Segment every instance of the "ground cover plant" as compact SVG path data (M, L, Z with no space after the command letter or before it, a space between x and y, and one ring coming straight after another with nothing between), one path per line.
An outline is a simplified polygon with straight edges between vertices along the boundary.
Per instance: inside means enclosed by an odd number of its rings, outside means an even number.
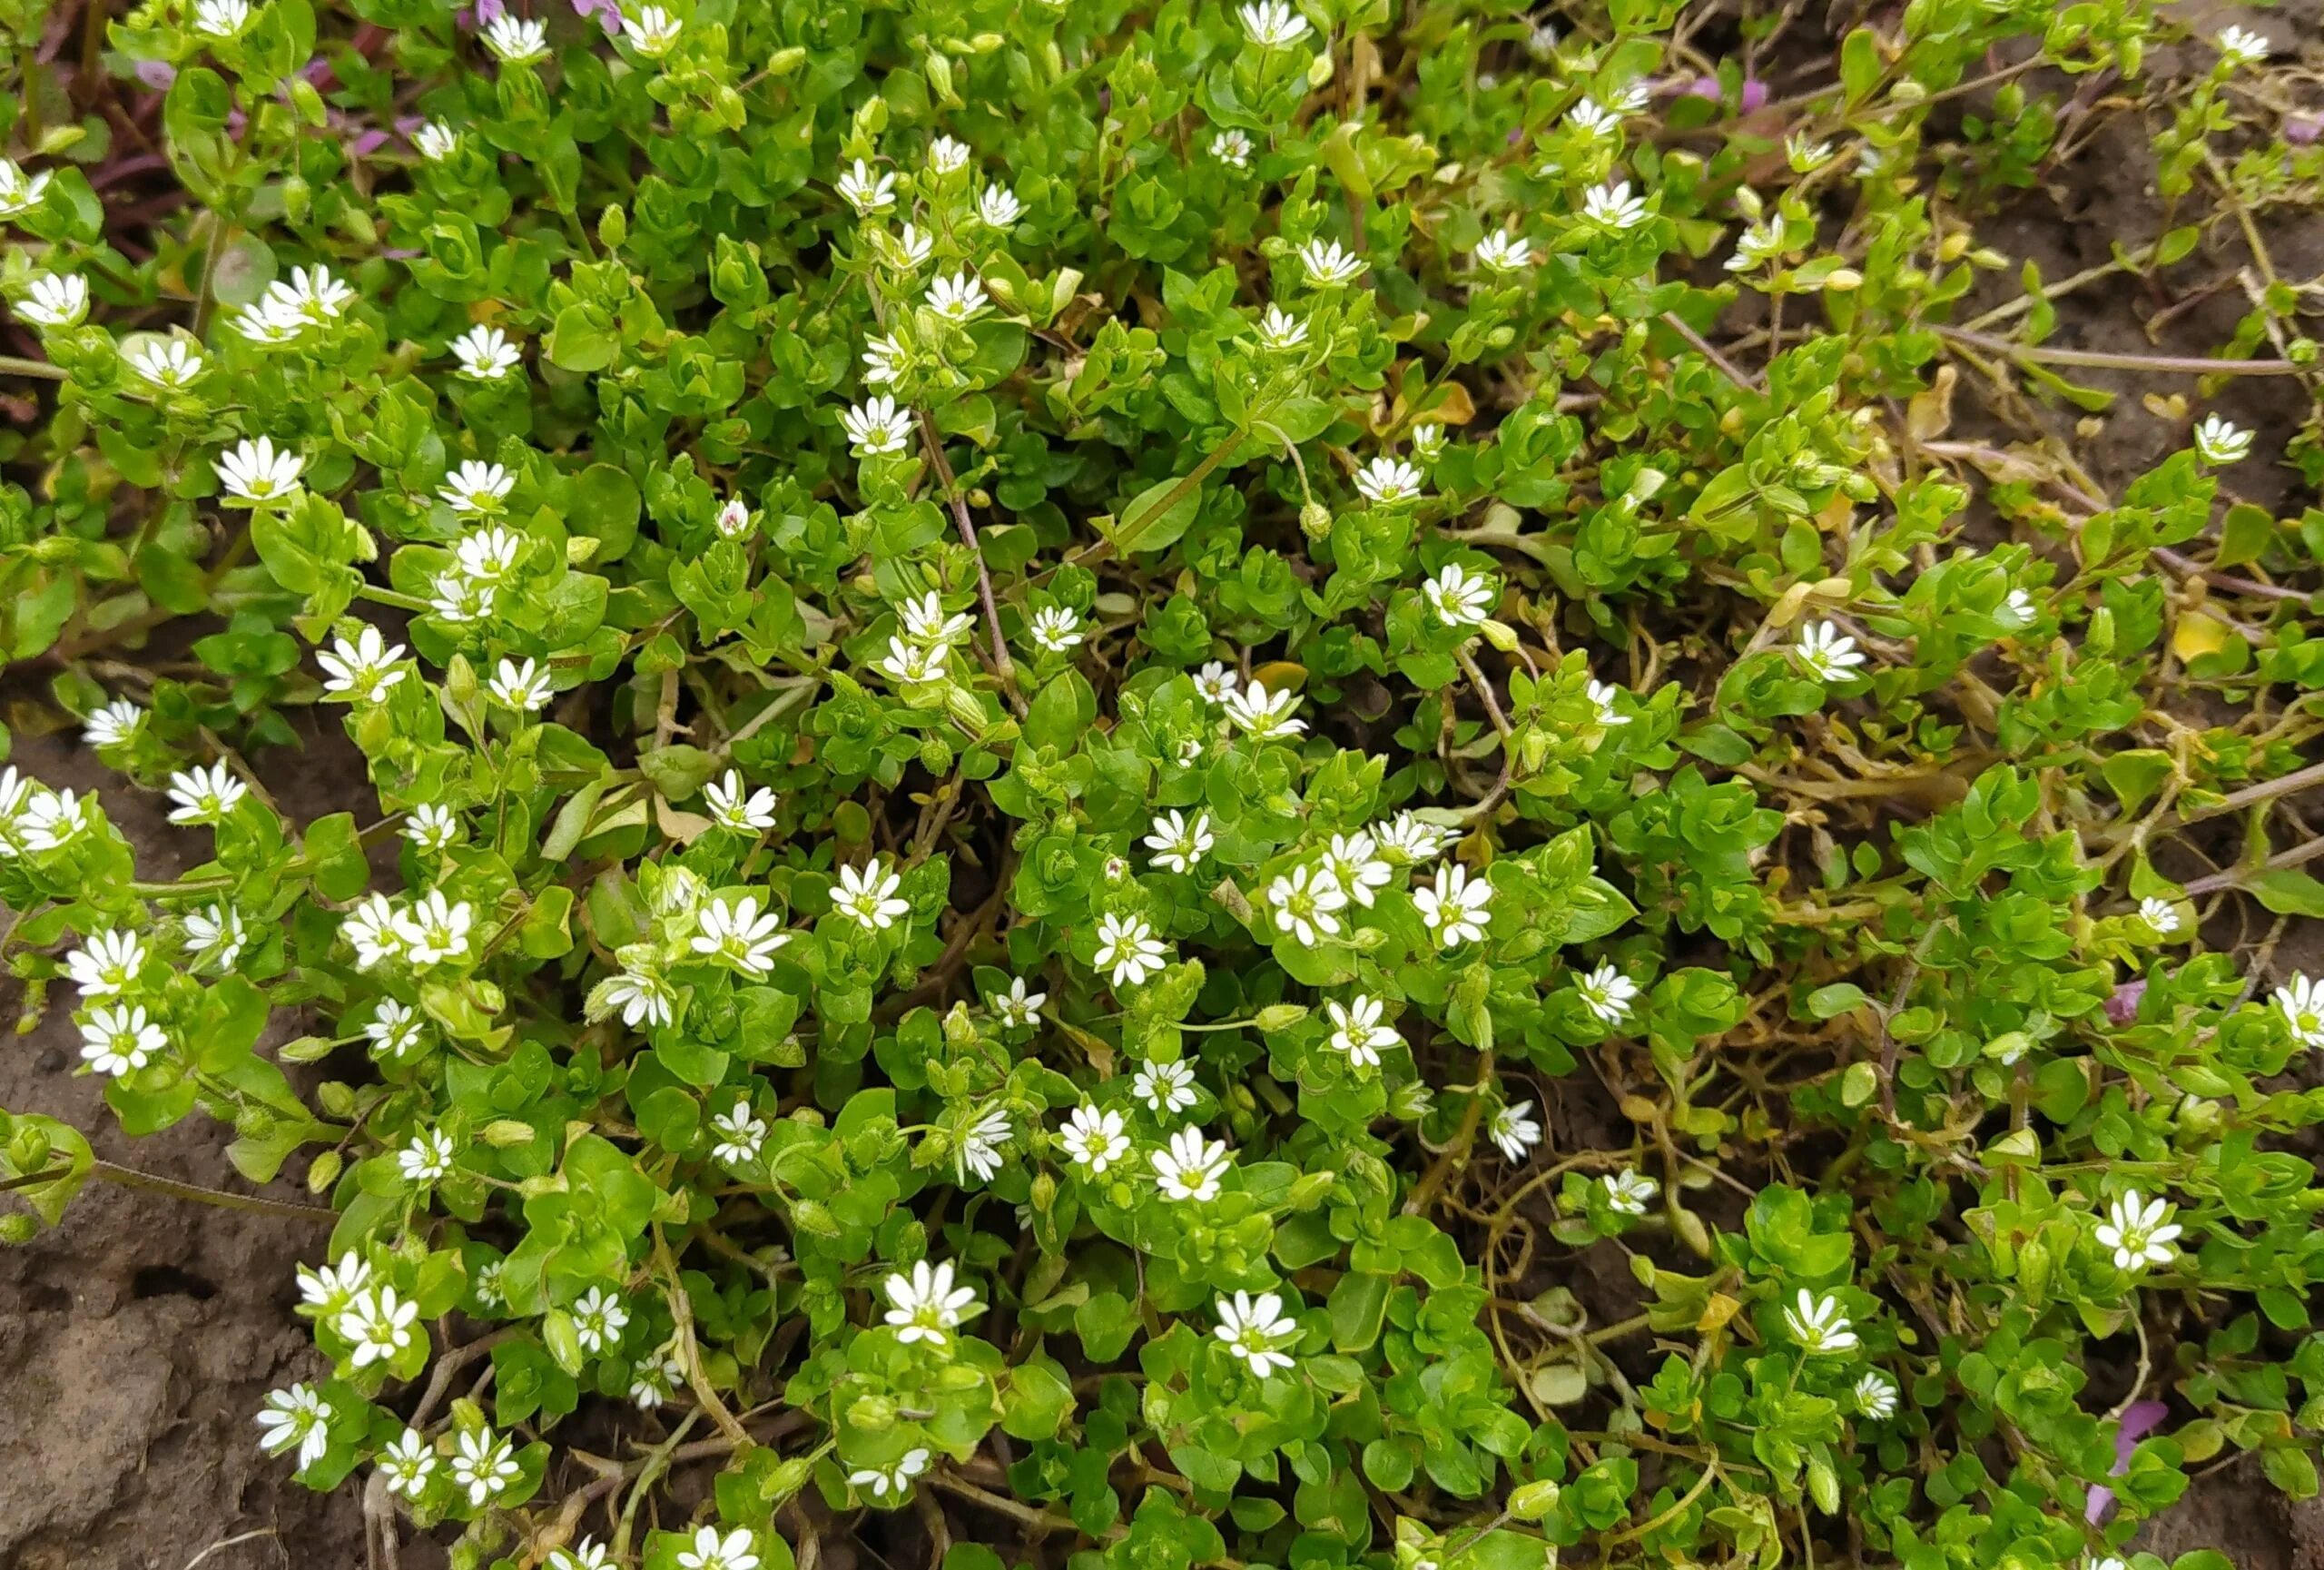
M2324 512L2248 494L2314 494L2317 285L2275 265L2270 225L2313 211L2324 159L2277 39L2158 18L2142 0L1927 0L1814 22L1797 6L1613 0L1535 15L1489 3L558 5L8 5L0 627L16 726L72 730L209 858L152 879L94 795L0 771L0 901L25 1024L65 1011L122 1131L221 1121L241 1176L311 1197L189 1192L322 1227L297 1286L315 1354L250 1431L308 1486L360 1493L377 1565L429 1537L458 1565L811 1570L819 1564L1512 1570L1605 1565L2156 1565L2130 1539L2207 1470L2309 1497L2324 1409L2315 1152L2324 996L2278 949L2324 902L2304 821L2324 662L2307 644ZM2143 117L2169 226L2081 274L2048 280L1979 227L2109 114ZM2190 266L2231 280L2237 324L2208 357L2086 351L2052 339L2078 291L2172 288ZM86 1181L152 1182L29 1107L0 1114L0 1237L64 1227ZM2172 429L2168 456L2112 495L2076 456L2074 420L2129 399ZM300 821L271 793L321 715L363 758L367 799ZM2264 443L2217 407L2258 387L2282 411Z

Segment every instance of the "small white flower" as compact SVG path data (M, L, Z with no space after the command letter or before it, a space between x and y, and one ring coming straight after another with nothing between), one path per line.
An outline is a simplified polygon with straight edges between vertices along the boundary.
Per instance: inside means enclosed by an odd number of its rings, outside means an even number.
M1367 263L1356 256L1344 250L1336 241L1311 239L1299 249L1296 256L1310 286L1321 289L1339 288L1352 281L1365 271Z
M522 1474L507 1438L495 1434L488 1428L466 1430L458 1437L449 1473L455 1485L465 1491L470 1506L478 1508L508 1490Z
M594 1285L570 1308L576 1339L584 1351L600 1353L616 1345L631 1317L617 1297Z
M1554 58L1559 38L1558 29L1549 21L1541 21L1533 25L1528 32L1526 43L1528 53L1537 61L1547 63Z
M1441 623L1448 627L1460 627L1479 626L1489 617L1499 596L1499 585L1488 575L1471 572L1457 563L1449 562L1422 586L1423 596Z
M389 1061L399 1060L418 1045L424 1030L424 1020L418 1011L393 999L385 999L378 1005L371 1019L362 1027L362 1032L372 1043L371 1051L375 1056Z
M1398 1031L1384 1022L1384 1006L1381 1001L1364 993L1357 993L1344 1005L1335 1000L1326 1002L1323 1008L1333 1028L1326 1042L1330 1048L1346 1057L1351 1066L1357 1069L1376 1068L1383 1062L1383 1053L1403 1043Z
M335 1410L311 1386L302 1383L269 1392L255 1420L261 1430L260 1446L267 1455L280 1455L296 1447L298 1467L310 1466L327 1452L330 1441L327 1427Z
M661 59L679 42L683 29L679 20L663 6L650 5L641 8L634 19L625 15L621 24L623 32L633 47L646 59Z
M1806 1289L1800 1289L1794 1304L1784 1308L1783 1317L1787 1332L1807 1356L1833 1355L1856 1349L1859 1343L1836 1297L1817 1295Z
M1659 1182L1639 1173L1633 1169L1625 1168L1620 1173L1601 1176L1600 1180L1609 1208L1617 1213L1635 1218L1646 1216L1649 1207L1659 1194Z
M1167 1115L1191 1109L1198 1101L1193 1067L1185 1061L1147 1062L1137 1071L1132 1082L1132 1094L1157 1115Z
M29 174L12 160L0 157L0 219L13 219L42 202L52 179L46 171Z
M1793 132L1786 138L1785 148L1787 160L1794 173L1803 174L1812 173L1830 161L1835 151L1828 142L1810 141L1804 132Z
M757 1159L768 1132L768 1125L754 1114L748 1102L739 1102L711 1119L711 1130L716 1137L711 1152L713 1160L729 1166L744 1166Z
M1275 878L1267 890L1266 902L1274 907L1276 931L1294 939L1303 947L1312 948L1323 937L1337 937L1344 926L1337 913L1349 903L1346 893L1328 872L1300 865Z
M1817 680L1828 684L1849 680L1866 658L1856 647L1854 638L1841 634L1837 625L1828 620L1812 623L1804 627L1792 653L1803 668Z
M421 124L413 134L413 144L421 158L430 163L439 163L451 155L458 146L458 133L444 121L431 120Z
M367 896L342 921L340 932L354 952L358 970L369 971L384 961L400 960L407 947L394 909L384 894L374 893Z
M1415 426L1409 436L1414 458L1423 463L1433 465L1443 457L1447 446L1447 436L1443 425L1431 422Z
M2039 608L2032 595L2024 588L2018 588L2010 589L2003 607L2003 617L2014 626L2023 627L2029 626L2038 619Z
M2170 1264L2177 1255L2172 1242L2184 1229L2171 1219L2173 1209L2165 1200L2144 1200L2138 1190L2131 1189L2112 1201L2107 1219L2093 1229L2099 1244L2112 1251L2115 1266L2124 1271Z
M900 684L928 683L946 676L949 647L944 644L928 645L906 641L901 636L891 636L888 653L874 664L876 669Z
M635 1030L647 1026L666 1027L675 1021L676 994L665 980L650 971L626 969L599 982L591 992L585 1004L585 1012L594 1022L618 1011L625 1027Z
M1609 729L1630 724L1631 717L1619 712L1615 699L1623 691L1619 686L1592 680L1586 682L1585 696L1593 706L1595 723Z
M929 165L933 172L940 174L949 174L965 168L970 158L970 150L962 143L948 134L940 134L931 143L928 151Z
M853 207L860 216L869 216L888 211L893 206L896 177L892 172L873 170L864 160L858 157L835 184L838 194Z
M946 613L938 594L931 589L916 599L907 599L897 611L905 637L921 645L950 647L966 642L970 637L973 623L966 613Z
M261 436L253 440L246 439L214 460L217 476L231 499L251 507L283 501L297 490L305 462L294 451L277 449L269 437Z
M1013 1127L1005 1112L995 1109L976 1116L960 1134L955 1154L956 1180L965 1185L971 1171L981 1181L989 1181L1000 1170L1004 1145L1014 1136Z
M1110 983L1116 987L1141 984L1161 971L1167 963L1167 950L1153 935L1153 929L1145 916L1134 913L1126 917L1109 912L1099 918L1097 933L1098 942L1094 962L1099 969L1110 969Z
M1230 1164L1224 1141L1207 1141L1199 1127L1188 1124L1171 1136L1167 1147L1148 1154L1162 1198L1174 1202L1206 1202L1216 1197Z
M458 816L448 807L440 804L426 803L415 807L408 816L401 831L403 837L422 854L437 854L446 849L459 836L460 825Z
M791 935L782 930L782 918L771 910L763 913L758 896L747 894L730 903L724 896L709 900L697 916L697 929L688 943L693 953L707 957L753 978L764 976L772 970L773 954L790 942Z
M244 308L231 320L234 331L246 341L262 347L278 347L294 341L302 335L308 324L304 318L295 313L284 311L262 300Z
M988 296L980 280L964 271L947 276L939 276L930 286L923 301L929 309L941 318L955 322L965 322L974 319L989 307Z
M1530 1100L1509 1104L1496 1112L1488 1126L1488 1136L1507 1160L1512 1163L1521 1161L1541 1141L1542 1126L1531 1116L1533 1104Z
M1000 230L1011 228L1020 221L1024 211L1022 204L1010 189L999 183L986 186L980 195L977 209L978 217L987 226Z
M1250 138L1239 129L1226 129L1219 132L1213 138L1209 149L1212 156L1236 169L1248 168L1254 149Z
M759 1564L753 1535L749 1529L737 1527L722 1537L716 1526L706 1525L696 1528L691 1548L679 1551L675 1559L680 1570L756 1570Z
M1235 670L1222 662L1214 660L1206 663L1193 677L1197 696L1211 705L1224 705L1237 689L1240 678Z
M676 1387L685 1381L685 1368L675 1357L650 1357L634 1369L627 1393L631 1401L642 1411L654 1411L666 1403ZM612 1570L603 1548L585 1539L583 1549L596 1549L596 1559L577 1555L567 1564L553 1554L547 1563L551 1570Z
M1378 455L1368 461L1354 476L1355 489L1368 501L1376 506L1393 506L1419 499L1425 489L1425 476L1408 460ZM1446 571L1458 572L1449 563Z
M1028 630L1031 641L1039 648L1049 652L1063 653L1081 644L1085 637L1079 616L1069 608L1059 605L1041 607L1030 619Z
M236 776L222 760L206 767L200 766L171 775L166 795L172 805L167 821L182 825L218 825L249 793L249 785Z
M730 540L740 540L751 532L755 521L754 515L741 499L730 499L721 509L714 519L714 526L721 538Z
M465 517L498 515L514 487L515 478L501 463L468 460L458 465L440 486L438 496L454 513Z
M418 1304L399 1296L392 1285L382 1285L375 1290L368 1289L358 1293L336 1318L333 1325L338 1334L353 1345L350 1361L355 1368L362 1368L377 1362L389 1361L411 1345Z
M145 711L135 704L125 699L113 699L91 713L84 720L84 743L94 748L114 746L127 742L138 732L145 717Z
M522 351L507 334L497 327L478 325L454 340L449 349L459 364L459 374L476 380L499 380L521 366Z
M901 453L910 444L914 426L911 410L900 408L892 398L881 394L846 410L841 420L854 453L861 458Z
M725 828L740 834L757 834L772 830L776 821L776 799L773 790L763 787L749 792L738 770L731 769L705 787L704 796L714 820Z
M1103 1111L1088 1104L1078 1107L1058 1136L1071 1162L1096 1175L1102 1175L1130 1152L1132 1142L1126 1131L1125 1120L1118 1111Z
M2273 1002L2284 1018L2298 1044L2312 1049L2324 1047L2324 988L2309 981L2304 974L2297 973L2272 992Z
M95 1072L109 1077L118 1077L143 1069L170 1044L164 1032L151 1021L143 1005L97 1005L80 1026L83 1042L81 1058Z
M851 1487L869 1490L874 1497L882 1500L901 1496L909 1488L911 1480L927 1471L931 1454L927 1448L915 1448L908 1451L891 1466L856 1468L847 1475Z
M187 387L202 373L206 361L196 347L184 339L144 340L125 358L133 373L154 387L173 390Z
M513 578L527 547L525 537L497 522L461 538L456 550L456 572L467 580L494 590Z
M1584 222L1612 231L1627 231L1644 222L1648 214L1645 200L1632 194L1628 181L1594 186L1585 193L1581 216Z
M1238 15L1245 33L1251 42L1265 49L1285 48L1308 35L1312 29L1306 17L1295 10L1285 0L1252 0L1241 6Z
M916 1263L910 1273L892 1272L884 1282L884 1291L891 1306L884 1315L885 1323L898 1329L898 1339L907 1344L925 1342L940 1348L949 1345L950 1331L981 1309L974 1291L967 1286L956 1286L954 1267L948 1261L931 1266L925 1259Z
M2206 415L2193 431L2192 437L2198 454L2205 462L2217 468L2239 463L2250 455L2253 442L2253 434L2214 414Z
M1155 864L1175 873L1187 874L1215 845L1208 812L1198 812L1190 824L1178 810L1173 809L1154 817L1143 843L1155 853Z
M227 39L237 35L248 24L252 11L248 0L201 0L196 7L193 25L196 32L212 38Z
M322 687L327 696L352 703L373 703L405 677L406 672L393 667L408 652L401 644L388 644L376 627L365 625L352 644L343 637L336 637L332 648L318 652L317 660L327 675Z
M1440 854L1461 837L1455 830L1422 820L1408 808L1398 813L1392 820L1371 830L1381 851L1413 865L1423 864Z
M896 234L891 235L882 230L874 232L875 242L881 249L888 263L896 270L906 274L916 273L932 256L934 242L931 234L913 222L906 222Z
M529 656L520 662L502 657L488 686L490 696L504 706L515 711L529 714L540 712L555 695L551 673Z
M17 305L17 314L25 321L43 327L62 330L75 327L85 318L89 305L89 291L85 280L76 274L60 274L43 272L31 279L27 297Z
M2234 69L2261 64L2273 51L2273 45L2268 38L2237 25L2230 25L2215 35L2215 42L2224 61Z
M502 63L512 65L535 62L546 57L548 52L546 27L543 23L504 13L493 18L485 29L484 37L487 47Z
M188 913L183 917L184 933L192 962L198 966L206 965L222 974L231 969L247 942L246 927L238 911L223 903L213 903L201 910Z
M2138 913L2139 917L2157 936L2167 937L2176 934L2181 924L2181 918L2177 909L2171 902L2156 896L2147 896L2141 901Z
M1619 131L1623 117L1620 114L1601 105L1590 96L1584 96L1572 105L1563 116L1565 124L1594 141L1610 137Z
M1494 232L1482 239L1474 251L1474 261L1479 267L1497 274L1507 274L1521 271L1530 266L1532 259L1529 242L1521 236L1506 232Z
M1752 271L1780 256L1785 249L1783 228L1774 219L1748 224L1738 233L1735 251L1722 265L1727 272L1739 272Z
M440 1128L420 1131L398 1154L397 1164L399 1172L405 1181L415 1184L427 1184L439 1181L451 1172L458 1150L450 1134Z
M1285 352L1302 346L1308 338L1308 327L1305 321L1285 311L1280 306L1270 303L1262 314L1258 329L1259 342L1262 348L1273 352Z
M1853 1387L1853 1395L1858 1410L1865 1417L1878 1421L1893 1417L1896 1410L1899 1392L1897 1386L1878 1370L1870 1370L1862 1375Z
M865 381L874 386L891 385L898 380L901 369L908 363L909 356L901 343L891 334L870 338L862 354Z
M1610 962L1602 962L1578 983L1578 992L1585 1007L1602 1023L1610 1026L1619 1025L1628 1019L1641 991L1638 983L1619 971Z
M1263 1378L1294 1367L1294 1358L1280 1348L1297 1334L1297 1327L1282 1315L1282 1299L1276 1293L1263 1293L1255 1298L1248 1292L1237 1291L1231 1298L1223 1296L1217 1299L1215 1309L1218 1322L1214 1333L1235 1358L1244 1363L1254 1376Z
M1472 878L1465 867L1455 863L1437 867L1433 883L1415 891L1413 896L1426 926L1442 948L1450 951L1463 943L1482 941L1485 935L1485 924L1492 895L1492 885L1482 878Z
M395 917L396 931L403 944L407 959L415 966L425 967L465 957L469 949L474 921L474 909L467 901L448 902L441 890L435 890Z
M378 1460L379 1471L388 1490L409 1500L419 1499L437 1469L438 1459L433 1448L417 1430L407 1427L401 1435L383 1449Z
M334 276L326 267L295 267L290 280L270 283L263 298L271 314L285 319L295 318L316 326L337 319L356 298L353 289Z
M997 1022L1004 1028L1024 1028L1031 1025L1047 1000L1047 992L1039 991L1029 991L1023 977L1014 977L1008 992L989 993L985 1000Z
M1306 729L1305 722L1291 716L1302 699L1288 689L1271 692L1255 678L1246 686L1227 694L1221 705L1230 723L1255 740L1266 741L1299 734Z
M89 824L91 802L68 789L34 795L23 808L16 825L25 848L37 853L62 849Z
M878 856L864 866L840 868L838 883L832 895L832 908L868 931L884 931L911 913L910 902L899 896L902 878Z

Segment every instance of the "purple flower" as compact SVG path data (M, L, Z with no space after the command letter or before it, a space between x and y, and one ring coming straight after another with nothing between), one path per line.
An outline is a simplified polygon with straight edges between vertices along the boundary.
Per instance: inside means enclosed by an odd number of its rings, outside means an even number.
M616 34L621 30L622 13L617 0L569 0L575 13L585 19L595 16L609 37Z
M2164 1403L2154 1401L2133 1402L2122 1413L2115 1441L2115 1460L2109 1476L2119 1476L2125 1475L2137 1443L2162 1422L2170 1410ZM2112 1489L2102 1486L2091 1491L2085 1506L2085 1522L2097 1524L2112 1513L2116 1499Z
M1764 107L1768 101L1769 94L1766 83L1755 77L1746 77L1740 91L1740 107L1743 114L1749 114Z
M141 83L158 91L165 91L173 84L177 73L176 68L167 62L154 60L137 62L133 72Z
M2134 1022L2142 1001L2149 983L2144 977L2119 985L2103 1006L2109 1021L2118 1025L2128 1025Z
M2324 132L2324 114L2307 114L2289 115L2283 123L2282 133L2287 141L2300 145L2313 144Z

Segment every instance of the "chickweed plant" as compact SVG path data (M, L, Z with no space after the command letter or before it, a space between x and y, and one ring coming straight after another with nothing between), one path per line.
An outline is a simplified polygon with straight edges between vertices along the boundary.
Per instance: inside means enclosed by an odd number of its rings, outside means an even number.
M2209 1468L2305 1497L2324 1420L2315 1077L2324 994L2290 963L2324 899L2300 823L2324 677L2308 627L2324 512L2280 518L2235 489L2268 465L2319 477L2312 285L2277 273L2262 236L2324 179L2257 33L2191 35L2141 0L1915 0L1817 41L1799 5L1591 0L1534 15L1496 0L1112 3L331 0L7 0L0 627L20 727L71 728L124 788L157 793L192 870L153 882L93 795L0 773L0 894L25 1025L64 1010L123 1131L221 1120L242 1178L303 1182L310 1201L196 1190L313 1229L296 1289L315 1351L250 1431L308 1486L360 1492L379 1556L427 1532L465 1569L812 1570L816 1564L1414 1570L1898 1562L1920 1570L2160 1564L2129 1539ZM1980 235L1981 220L2078 155L2093 114L2142 115L2172 228L2053 283ZM2060 301L2157 281L2217 265L2250 301L2233 339L2192 358L2055 345ZM85 1180L148 1180L30 1110L0 1118L9 1240L59 1223ZM2107 407L2097 372L2131 377L2170 453L2112 495L2049 430ZM311 822L278 811L267 780L343 728L365 795ZM2260 385L2292 413L2264 439L2215 406Z

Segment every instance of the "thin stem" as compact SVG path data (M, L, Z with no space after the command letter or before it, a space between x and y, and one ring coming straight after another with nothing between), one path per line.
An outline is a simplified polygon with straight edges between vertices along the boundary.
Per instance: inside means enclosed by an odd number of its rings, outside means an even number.
M2160 355L2123 354L2028 344L1965 330L1938 325L1930 330L1949 341L2024 362L2203 376L2224 375L2271 376L2301 374L2303 368L2283 360L2229 360Z
M2293 867L2324 855L2324 837L2319 837L2270 856L2256 868L2232 868L2195 880L2184 885L2184 893L2191 899L2241 885L2259 872Z
M88 1169L89 1174L118 1186L162 1194L176 1199L256 1214L314 1222L336 1222L339 1214L333 1210L232 1193L183 1182L95 1159Z
M1016 714L1021 718L1028 711L1018 686L1015 670L1004 639L991 579L965 499L943 450L931 416L923 410L915 410L922 444L941 485L963 542L976 558L980 597L990 641L994 669Z
M62 369L47 361L15 356L0 356L0 373L6 373L57 381L68 380L68 373Z
M1740 390L1756 394L1760 390L1752 378L1738 367L1673 311L1664 311L1659 320L1707 359Z

